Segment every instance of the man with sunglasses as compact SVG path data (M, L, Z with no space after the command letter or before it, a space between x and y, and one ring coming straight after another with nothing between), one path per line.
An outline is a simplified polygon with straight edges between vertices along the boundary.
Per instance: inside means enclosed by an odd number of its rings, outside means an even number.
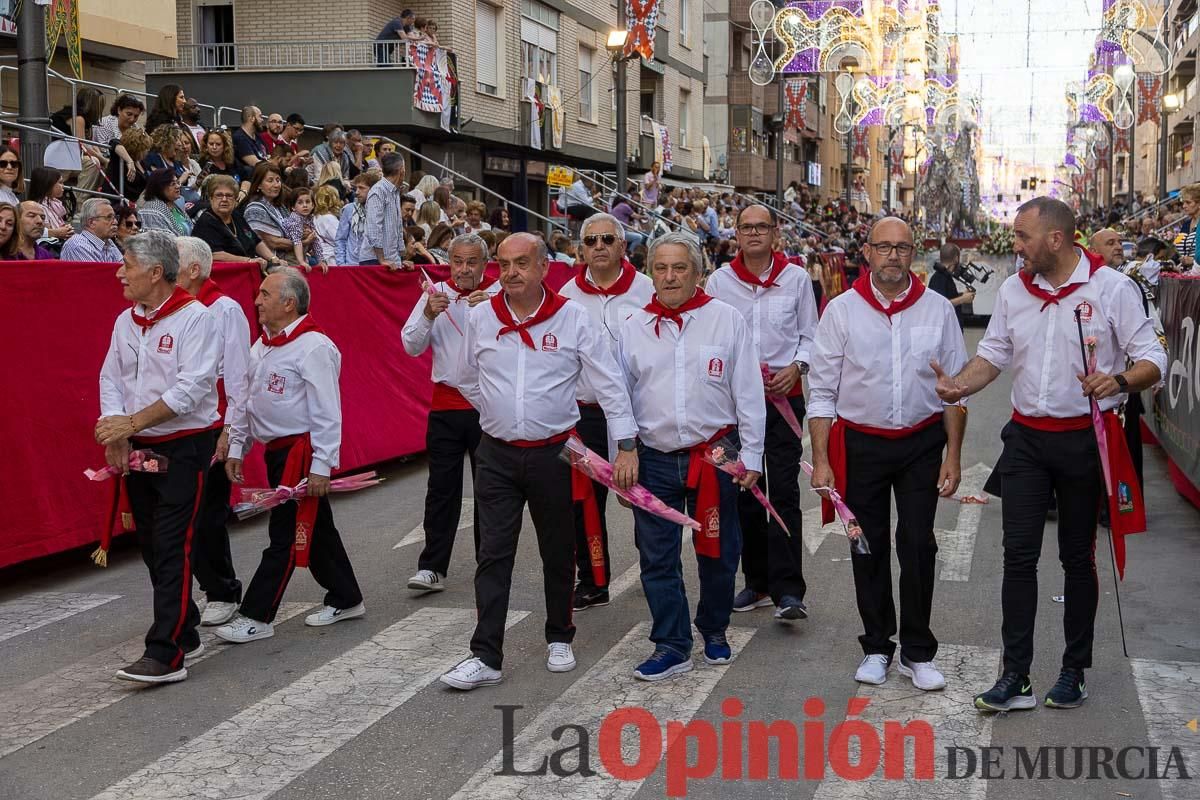
M857 603L865 631L859 638L864 654L854 679L865 684L884 684L896 647L897 626L891 574L890 494L894 493L897 507L896 549L900 568L900 673L910 678L917 689L928 691L945 688L945 679L934 663L938 643L930 628L937 547L933 527L938 498L952 496L960 481L960 452L966 422L965 408L957 404L944 406L935 389L938 363L953 375L967 362L964 340L949 300L926 288L910 271L915 249L911 228L902 220L890 216L874 223L864 248L869 265L848 291L831 300L819 324L812 352L809 415L814 470L810 484L817 490L835 486L861 525L870 554L851 551ZM824 505L823 524L833 521L832 506Z
M617 333L622 322L632 313L650 302L654 292L652 279L638 271L625 257L626 243L623 228L615 217L605 212L590 217L582 223L578 275L562 287L560 294L582 305L614 357L617 353ZM608 489L593 481L594 507L590 502L576 503L576 564L579 578L574 597L574 611L606 605L610 602L608 582L611 577L605 508ZM582 375L576 392L581 417L576 428L585 446L612 459L621 446L610 439L605 415L599 404L596 391ZM632 450L637 444L629 439L623 446Z
M766 367L770 376L764 375L766 393L784 398L800 421L805 412L801 377L808 369L809 355L818 317L811 279L803 267L789 263L787 256L772 248L779 232L776 211L760 204L743 208L735 222L739 252L731 262L715 271L706 284L706 293L735 307L746 321L760 364ZM738 498L743 539L742 566L747 585L735 598L734 610L744 612L774 604L776 619L788 622L808 617L804 601L806 586L802 569L802 521L799 482L803 443L773 403L767 403L764 490L787 526L789 533L769 517L748 492Z

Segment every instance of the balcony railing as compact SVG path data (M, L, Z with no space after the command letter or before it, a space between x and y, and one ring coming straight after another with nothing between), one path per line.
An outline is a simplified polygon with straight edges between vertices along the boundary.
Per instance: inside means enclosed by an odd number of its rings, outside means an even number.
M317 41L308 40L179 45L177 59L146 62L146 72L150 74L233 71L354 70L368 68L412 69L404 43L396 41L353 40Z

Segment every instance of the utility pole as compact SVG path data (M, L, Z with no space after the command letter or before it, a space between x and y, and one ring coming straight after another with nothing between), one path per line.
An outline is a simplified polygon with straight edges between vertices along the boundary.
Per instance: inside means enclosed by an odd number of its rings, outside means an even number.
M617 194L622 195L628 193L627 180L627 157L626 153L627 123L626 56L622 53L616 53L616 74L614 84L616 95L616 138L615 149ZM625 2L617 2L617 31L626 29L625 10Z
M17 34L18 78L18 123L40 128L49 128L45 7L31 0L26 0L21 6ZM44 152L50 137L22 129L20 136L22 162L27 165L25 175L36 165L43 164Z
M780 122L776 129L776 206L778 210L782 210L784 206L784 132L786 127L785 100L785 75L781 70L777 73L778 87L778 115Z

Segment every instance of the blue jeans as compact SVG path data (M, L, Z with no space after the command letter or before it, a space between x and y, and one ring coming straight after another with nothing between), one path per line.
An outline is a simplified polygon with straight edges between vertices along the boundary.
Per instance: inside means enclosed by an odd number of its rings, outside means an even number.
M641 581L652 616L651 640L657 648L690 658L693 642L681 558L683 532L679 526L650 513L634 508L635 534L640 556ZM720 559L696 555L700 584L700 597L694 622L697 629L704 635L725 632L732 612L736 574L741 552L742 540L738 511L738 489L728 474L718 473L720 492ZM640 484L670 506L689 515L696 517L696 493L687 489L688 452L665 453L642 446L639 461ZM730 442L737 443L736 434L730 434Z

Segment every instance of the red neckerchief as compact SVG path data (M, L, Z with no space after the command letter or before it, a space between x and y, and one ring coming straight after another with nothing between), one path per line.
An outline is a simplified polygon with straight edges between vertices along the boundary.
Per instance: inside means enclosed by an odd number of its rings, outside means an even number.
M862 296L870 306L889 317L915 305L925 291L925 286L921 281L910 275L910 284L907 295L901 300L895 300L887 308L883 307L876 297L871 282L869 270L864 270L851 286Z
M497 281L489 275L484 275L481 280L480 284L474 290L466 291L462 289L454 282L452 278L447 278L445 282L446 286L456 292L458 296L456 299L460 299L465 296L467 296L474 291L478 291L485 290Z
M260 338L263 343L271 347L278 347L283 346L293 341L303 334L308 332L325 333L312 319L311 315L306 315L304 318L289 334L281 333L273 337L268 337L268 332L264 329Z
M497 334L497 341L503 336L514 331L518 333L523 343L531 349L537 350L527 329L551 318L569 300L555 293L550 287L543 283L542 287L545 294L544 300L535 314L527 320L518 323L509 309L503 292L499 292L491 298L491 306L502 326Z
M197 299L206 306L212 306L216 300L223 296L219 286L214 280L208 278L200 288L197 294Z
M777 285L775 281L788 265L788 260L785 254L772 250L772 262L769 275L765 281L750 271L744 263L742 254L740 250L729 265L740 280L748 284L764 288L770 288Z
M1069 284L1059 288L1054 293L1034 284L1034 276L1022 268L1019 272L1021 281L1027 291L1036 298L1044 301L1039 311L1044 311L1048 305L1057 305L1059 301L1068 296L1086 284L1086 282ZM1102 257L1086 250L1081 251L1089 262L1089 280L1105 263Z
M654 294L650 303L643 309L656 316L655 325L656 338L660 336L660 324L665 319L675 322L681 331L683 326L682 313L702 307L713 299L701 289L697 289L695 294L687 301L674 309L666 307L659 301L657 293Z
M151 327L197 299L181 287L177 285L168 299L156 310L153 320L136 312L136 305L132 312L132 320L140 327L144 333Z
M616 296L625 294L631 287L636 274L636 269L633 264L626 259L622 259L622 269L618 278L610 287L604 288L587 281L587 266L583 268L575 278L575 282L578 288L586 294L593 295Z

